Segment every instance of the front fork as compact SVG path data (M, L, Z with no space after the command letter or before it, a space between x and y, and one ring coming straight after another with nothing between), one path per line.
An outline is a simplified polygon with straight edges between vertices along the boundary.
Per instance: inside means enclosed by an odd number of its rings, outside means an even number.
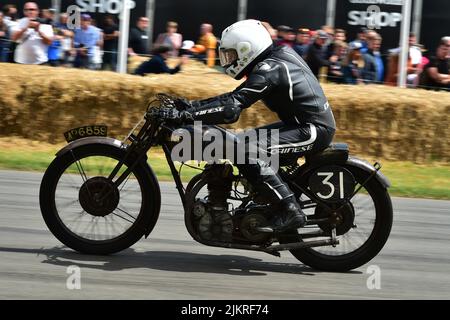
M144 118L134 127L122 142L121 148L126 148L126 154L118 163L108 177L115 187L117 188L127 179L134 169L144 158L153 145L156 134L156 125L151 123L150 121L146 121L136 136L134 133L139 124L143 122ZM131 156L133 157L131 166L128 166L126 170L114 181L114 179L124 164ZM108 191L101 199L106 199L112 191ZM131 141L130 145L125 144L126 141ZM104 187L101 194L105 191Z
M177 190L178 190L183 206L183 207L186 212L186 193L183 186L180 175L178 171L175 166L171 156L171 152L166 144L162 144L162 147L168 164L175 182Z

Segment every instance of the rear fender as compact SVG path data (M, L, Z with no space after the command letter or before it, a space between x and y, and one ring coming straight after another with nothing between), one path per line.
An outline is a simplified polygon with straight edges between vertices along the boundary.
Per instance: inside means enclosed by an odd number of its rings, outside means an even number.
M380 172L380 170L377 171L375 167L367 161L354 157L350 156L345 165L356 167L366 172L371 174L376 171L375 177L380 184L385 188L387 189L387 188L391 187L391 184L387 177Z
M333 158L326 158L316 159L319 161L310 161L303 165L298 172L294 180L300 181L304 181L306 183L308 175L315 169L322 166L327 165L343 165L357 168L366 172L370 174L376 172L375 178L385 189L390 188L391 184L387 177L382 174L379 170L377 171L375 167L367 161L351 156L349 156L346 161L333 161L332 162Z

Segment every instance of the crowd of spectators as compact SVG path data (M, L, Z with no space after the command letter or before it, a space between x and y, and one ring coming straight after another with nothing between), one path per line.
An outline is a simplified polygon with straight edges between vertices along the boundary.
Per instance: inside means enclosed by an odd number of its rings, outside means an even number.
M68 24L68 15L62 12L56 20L55 10L51 9L40 10L37 4L33 2L27 2L23 8L23 18L19 19L19 9L13 4L4 6L0 14L0 62L72 67L96 70L117 70L118 46L120 32L116 17L108 15L100 23L101 29L95 20L88 14L81 14L79 28L70 28ZM182 35L177 32L178 24L173 21L168 22L166 32L159 35L154 44L150 46L147 30L149 23L148 17L139 17L135 26L130 29L128 48L128 56L134 56L153 57L157 59L150 64L146 64L141 70L153 72L168 72L169 68L165 64L165 60L170 57L178 57L181 53L203 61L212 68L216 63L217 40L213 33L213 28L211 24L202 24L199 31L199 38L197 42L189 41L184 41ZM187 61L183 57L180 66Z
M55 11L51 9L40 10L35 2L27 2L23 9L23 18L18 19L19 12L15 5L6 5L0 13L0 62L13 62L25 64L42 64L98 70L116 70L118 54L119 29L115 16L106 16L99 27L94 19L87 14L82 14L80 28L70 29L67 23L68 17L64 12L55 20ZM324 26L318 30L303 28L296 29L283 25L273 28L268 22L263 22L276 46L289 46L303 58L317 77L322 81L344 84L378 84L397 85L400 48L394 48L383 54L380 50L383 39L375 30L361 28L355 38L350 40L345 30ZM177 73L188 57L201 60L210 67L217 65L217 41L211 24L205 23L200 26L199 37L196 43L190 40L183 41L183 36L178 31L178 24L172 20L167 23L166 32L158 35L154 44L150 45L147 32L149 21L147 17L140 17L134 27L130 29L128 51L129 56L149 56L149 60L142 64L134 73L142 75L149 73ZM425 54L426 50L418 43L415 35L411 33L409 39L409 52L407 74L407 86L450 90L449 66L450 50L450 37L443 37L437 47L434 55ZM169 69L165 60L174 57L182 57L178 66Z
M274 40L275 45L289 46L305 60L315 75L323 81L345 84L383 84L397 86L400 48L391 49L384 54L380 51L383 39L380 34L373 30L361 27L354 40L348 41L347 31L324 26L318 30L312 30L305 28L294 29L288 26L283 25L273 28L266 22L265 25ZM407 86L415 87L450 90L449 70L450 48L450 37L442 37L436 49L435 55L429 56L423 45L418 44L414 33L409 34L409 50L407 72Z

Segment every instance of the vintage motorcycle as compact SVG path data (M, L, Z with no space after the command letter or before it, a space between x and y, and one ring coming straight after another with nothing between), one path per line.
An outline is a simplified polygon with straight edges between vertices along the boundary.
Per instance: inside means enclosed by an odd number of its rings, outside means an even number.
M171 157L171 150L178 141L174 141L172 133L181 126L173 121L174 110L182 110L186 105L182 99L160 93L155 100L150 102L143 118L122 141L107 137L107 126L89 126L73 129L65 133L66 140L70 143L60 150L44 174L40 189L40 206L43 217L50 231L65 245L79 252L89 254L111 254L128 248L144 236L149 237L159 217L161 201L161 191L155 174L147 162L147 153L153 147L161 145L183 204L185 224L189 233L197 242L210 246L258 251L280 256L280 252L288 250L301 262L313 268L330 271L346 271L362 266L378 254L388 239L392 225L393 211L388 189L391 183L379 172L381 166L377 162L373 165L351 156L346 144L333 144L320 153L309 155L303 159L281 158L279 173L295 193L302 208L307 215L308 221L306 227L281 233L260 232L258 228L267 224L273 213L273 208L263 196L259 195L243 176L229 162L209 163L198 169L202 171L192 178L186 186L181 181L181 171L184 165L195 167L184 162L178 169ZM218 178L232 182L232 189L226 196L228 209L216 211L208 196L212 191L209 182ZM220 130L229 139L236 139L234 134L218 126L202 126L202 134L211 129Z

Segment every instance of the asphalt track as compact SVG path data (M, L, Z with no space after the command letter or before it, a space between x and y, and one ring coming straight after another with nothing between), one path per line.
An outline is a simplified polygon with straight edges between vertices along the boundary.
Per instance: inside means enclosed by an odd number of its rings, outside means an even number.
M380 254L367 265L347 273L332 273L315 271L301 264L286 251L280 259L263 253L207 247L196 243L185 230L181 206L174 183L162 183L163 199L161 217L149 239L143 239L131 248L113 256L89 256L78 254L62 246L46 227L40 214L38 196L41 174L10 171L0 171L0 299L450 299L450 201L394 198L393 203L395 212L394 223L390 239ZM77 265L81 272L81 289L68 290L66 283L69 276L67 267ZM367 282L373 264L380 268L380 289L368 289Z

